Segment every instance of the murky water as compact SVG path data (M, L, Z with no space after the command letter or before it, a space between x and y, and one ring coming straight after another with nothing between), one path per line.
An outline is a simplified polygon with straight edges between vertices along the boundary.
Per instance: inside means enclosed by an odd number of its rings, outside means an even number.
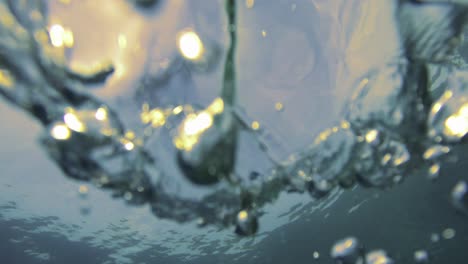
M466 256L462 249L467 236L468 190L463 172L468 113L465 30L467 4L430 3L435 1L305 1L213 1L204 4L181 1L72 1L0 1L0 93L5 100L1 105L3 150L0 157L3 172L1 190L0 232L6 239L0 244L0 251L8 263L62 262L115 263L311 263L463 263Z

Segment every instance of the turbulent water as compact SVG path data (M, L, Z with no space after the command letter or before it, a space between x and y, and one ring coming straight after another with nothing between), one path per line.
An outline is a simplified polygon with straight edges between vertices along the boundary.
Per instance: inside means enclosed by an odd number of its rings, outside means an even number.
M215 1L203 5L182 1L18 1L0 1L0 93L5 100L1 112L3 123L8 124L2 131L5 150L0 158L4 169L1 196L2 233L9 239L0 246L9 262L63 262L72 253L78 262L107 263L176 263L186 261L205 263L282 263L290 251L297 263L330 263L332 257L337 263L398 263L457 260L467 256L446 249L459 248L467 234L462 215L468 213L468 186L461 178L441 179L448 162L459 159L457 166L463 166L463 144L468 128L466 53L465 31L467 3L448 4L441 1L275 1ZM202 56L186 54L181 39L188 31L203 41ZM426 221L433 202L442 221ZM410 240L411 247L398 247L398 240ZM447 210L454 218L442 219ZM38 134L40 143L32 145ZM10 106L25 110L20 113Z

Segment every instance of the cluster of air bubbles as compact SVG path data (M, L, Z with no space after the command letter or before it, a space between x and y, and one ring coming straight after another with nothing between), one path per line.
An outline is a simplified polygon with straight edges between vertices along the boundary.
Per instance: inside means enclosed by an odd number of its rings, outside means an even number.
M440 161L441 159L446 157L446 155L450 152L450 148L448 146L436 144L426 149L426 150L423 154L423 159L429 163L428 173L427 174L429 179L434 180L438 178L440 170Z
M181 168L190 180L195 183L207 185L216 183L223 179L228 178L233 170L237 139L237 127L231 110L224 102L221 98L216 98L212 104L202 111L188 116L183 120L179 128L178 133L174 139L174 144L178 151L178 161Z
M392 185L396 182L399 182L405 166L410 159L410 154L404 143L401 142L392 138L384 132L376 129L370 129L364 136L364 141L358 151L360 161L355 164L354 168L358 176L359 181L365 186L376 186L383 187Z
M85 216L90 214L91 210L91 207L90 202L88 198L89 194L89 190L88 186L84 185L80 185L78 189L78 196L80 199L80 205L79 210L81 215Z
M391 264L395 263L393 259L389 256L385 250L380 249L376 250L366 251L362 244L361 244L357 238L353 237L347 237L347 238L337 241L333 246L331 250L331 256L337 264Z
M429 135L435 142L454 143L460 142L468 132L468 81L468 73L462 72L457 72L450 77L449 88L442 95L432 106L428 120L428 127L430 127Z
M403 181L417 162L422 161L417 166L427 166L429 178L436 178L439 173L441 160L450 152L452 145L462 142L468 132L468 74L460 69L450 70L445 86L433 93L435 81L427 64L434 64L443 68L458 42L458 36L465 22L464 7L459 10L452 5L433 5L417 4L413 1L399 1L397 26L402 40L404 57L380 66L359 79L353 96L349 102L344 120L335 126L323 131L311 145L285 162L275 161L264 137L267 133L267 126L254 119L249 122L242 122L236 100L235 49L236 45L235 0L226 2L230 43L227 49L223 81L220 93L209 105L195 109L190 105L178 105L164 108L145 98L135 126L128 130L114 109L87 93L81 85L102 82L115 70L111 63L101 62L92 67L68 67L65 63L65 50L73 48L75 37L68 27L57 24L47 26L46 15L42 1L30 1L30 10L20 10L16 4L7 5L5 0L0 2L0 38L9 40L0 42L0 49L6 58L0 62L0 94L12 103L29 112L46 127L40 140L50 156L69 177L93 183L99 187L111 189L114 196L133 204L150 203L155 215L184 222L202 219L202 225L211 224L222 226L235 225L235 232L241 235L254 235L258 228L256 209L276 199L281 191L308 192L315 199L323 199L336 187L349 188L357 184L367 187L386 188ZM164 129L170 130L171 143L180 169L185 175L187 180L205 187L221 183L226 189L213 188L214 192L200 200L181 199L177 193L167 195L157 157L153 157L148 144ZM221 45L193 28L186 28L173 38L177 57L167 62L167 69L173 65L187 65L195 72L208 72L218 66L222 53ZM241 130L252 133L261 146L261 150L272 160L273 168L253 174L248 184L236 178L236 153ZM336 243L330 254L339 263L393 263L384 251L365 252L357 239L348 238ZM462 181L455 186L451 195L454 206L463 213L468 212L467 184ZM157 0L128 0L143 8L157 4ZM278 101L274 106L275 111L283 111L284 105ZM448 229L442 233L443 238L453 235ZM79 195L86 201L87 191L81 190ZM219 215L220 207L229 213Z
M442 238L446 240L449 240L454 238L456 234L456 233L455 229L451 228L446 228L440 233L432 233L430 236L430 240L432 243L436 243L440 241L441 241Z

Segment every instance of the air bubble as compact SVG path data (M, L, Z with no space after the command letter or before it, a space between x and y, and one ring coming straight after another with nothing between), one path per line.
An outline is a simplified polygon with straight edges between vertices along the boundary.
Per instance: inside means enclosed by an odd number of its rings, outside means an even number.
M424 152L423 157L426 160L434 160L439 158L449 153L450 152L450 148L448 146L440 145L434 145L429 148Z
M284 109L284 107L283 103L279 102L278 101L275 105L275 110L279 112L282 112Z
M235 233L242 236L248 236L252 235L256 233L258 229L258 221L255 215L252 213L246 210L242 210L237 214L236 221L236 226Z
M456 143L460 141L468 132L468 82L467 78L468 72L464 71L457 71L449 77L449 86L452 90L446 90L438 100L433 104L428 121L428 126L430 129L429 135L435 140L435 138L440 137L443 142Z
M429 255L427 251L423 250L418 250L414 252L414 259L416 263L429 263Z
M396 140L392 139L387 135L383 135L380 132L380 143L377 145L367 143L367 140L361 144L356 153L360 159L354 164L354 168L357 174L357 179L362 185L370 187L385 187L390 186L396 183L394 180L396 176L404 175L406 165L411 157L409 152L407 149L405 144ZM397 181L401 182L402 178Z
M313 198L320 199L324 197L330 193L330 192L334 187L334 186L330 181L323 179L312 179L314 180L308 182L308 189L309 193Z
M436 233L432 233L430 237L431 242L435 243L440 241L440 235Z
M124 197L125 200L127 201L131 201L133 198L133 194L130 192L125 192Z
M354 264L363 263L364 259L364 251L358 240L354 237L349 237L336 242L333 246L331 252L331 257L334 259L336 263L343 264Z
M394 260L389 257L386 251L382 250L375 250L366 254L366 264L393 264L395 263Z
M84 216L88 216L91 212L91 207L89 206L81 206L79 210L81 215Z
M365 135L365 137L364 137L367 143L373 146L378 145L380 143L379 136L379 131L375 129L371 129L373 130L369 130Z
M448 229L443 230L442 235L443 238L449 240L454 238L456 234L456 231L455 230L451 228L446 228Z
M457 210L467 215L468 215L468 186L466 182L464 181L459 181L455 186L452 191L451 195L452 203Z
M434 180L438 178L439 176L440 170L440 166L437 162L436 164L431 165L428 170L428 177L430 180Z
M84 199L88 197L89 191L88 187L85 185L80 185L78 189L78 193L80 197L80 198Z
M220 45L213 40L205 36L200 35L199 32L196 32L191 29L187 29L182 31L178 34L177 41L177 47L181 56L185 61L189 65L193 71L198 72L208 72L214 69L220 60L221 50Z

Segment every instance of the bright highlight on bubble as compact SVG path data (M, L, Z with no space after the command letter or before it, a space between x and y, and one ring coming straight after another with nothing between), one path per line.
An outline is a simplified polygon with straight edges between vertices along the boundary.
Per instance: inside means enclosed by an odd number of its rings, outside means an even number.
M85 194L88 193L88 187L84 185L80 185L82 186L79 186L79 190L77 191L81 194Z
M372 129L374 130L371 130L365 135L365 139L367 143L371 143L374 142L377 138L379 133L378 130Z
M247 211L243 210L239 212L237 217L239 217L237 218L241 221L245 221L248 217L248 215Z
M128 142L124 144L125 149L129 151L133 150L135 146L134 143L130 142Z
M445 122L445 127L444 131L446 135L454 136L460 138L464 136L468 133L468 105L466 104L460 108L458 112L448 117Z
M179 131L179 135L174 138L174 144L178 149L187 151L191 151L196 144L198 143L200 138L204 132L213 126L215 116L221 114L224 110L224 101L220 98L216 98L205 110L200 112L197 114L190 114L186 117L181 126Z
M102 108L98 108L95 114L95 118L100 121L102 121L106 119L107 119L107 110L105 108L101 107Z
M86 127L85 124L80 121L76 114L72 112L69 112L64 115L64 120L66 125L72 130L78 132L84 132L86 131Z
M65 124L61 123L56 125L51 129L51 136L56 139L59 140L65 140L69 139L71 135L71 131L69 129Z
M204 131L211 126L213 122L213 116L206 112L202 112L202 113L187 120L184 125L184 133L189 136L198 134Z
M197 60L201 58L204 52L204 47L202 42L200 38L195 32L191 31L187 31L182 33L181 33L178 38L177 45L179 50L183 57L190 60Z
M50 27L49 31L49 35L51 43L54 47L64 47L64 46L68 48L72 47L74 44L74 39L73 32L69 30L64 28L63 26L58 24L55 24Z
M9 72L5 71L0 69L0 86L7 87L5 88L10 88L12 87L14 82Z
M253 121L251 124L251 128L254 130L258 130L260 127L260 123L257 121Z

